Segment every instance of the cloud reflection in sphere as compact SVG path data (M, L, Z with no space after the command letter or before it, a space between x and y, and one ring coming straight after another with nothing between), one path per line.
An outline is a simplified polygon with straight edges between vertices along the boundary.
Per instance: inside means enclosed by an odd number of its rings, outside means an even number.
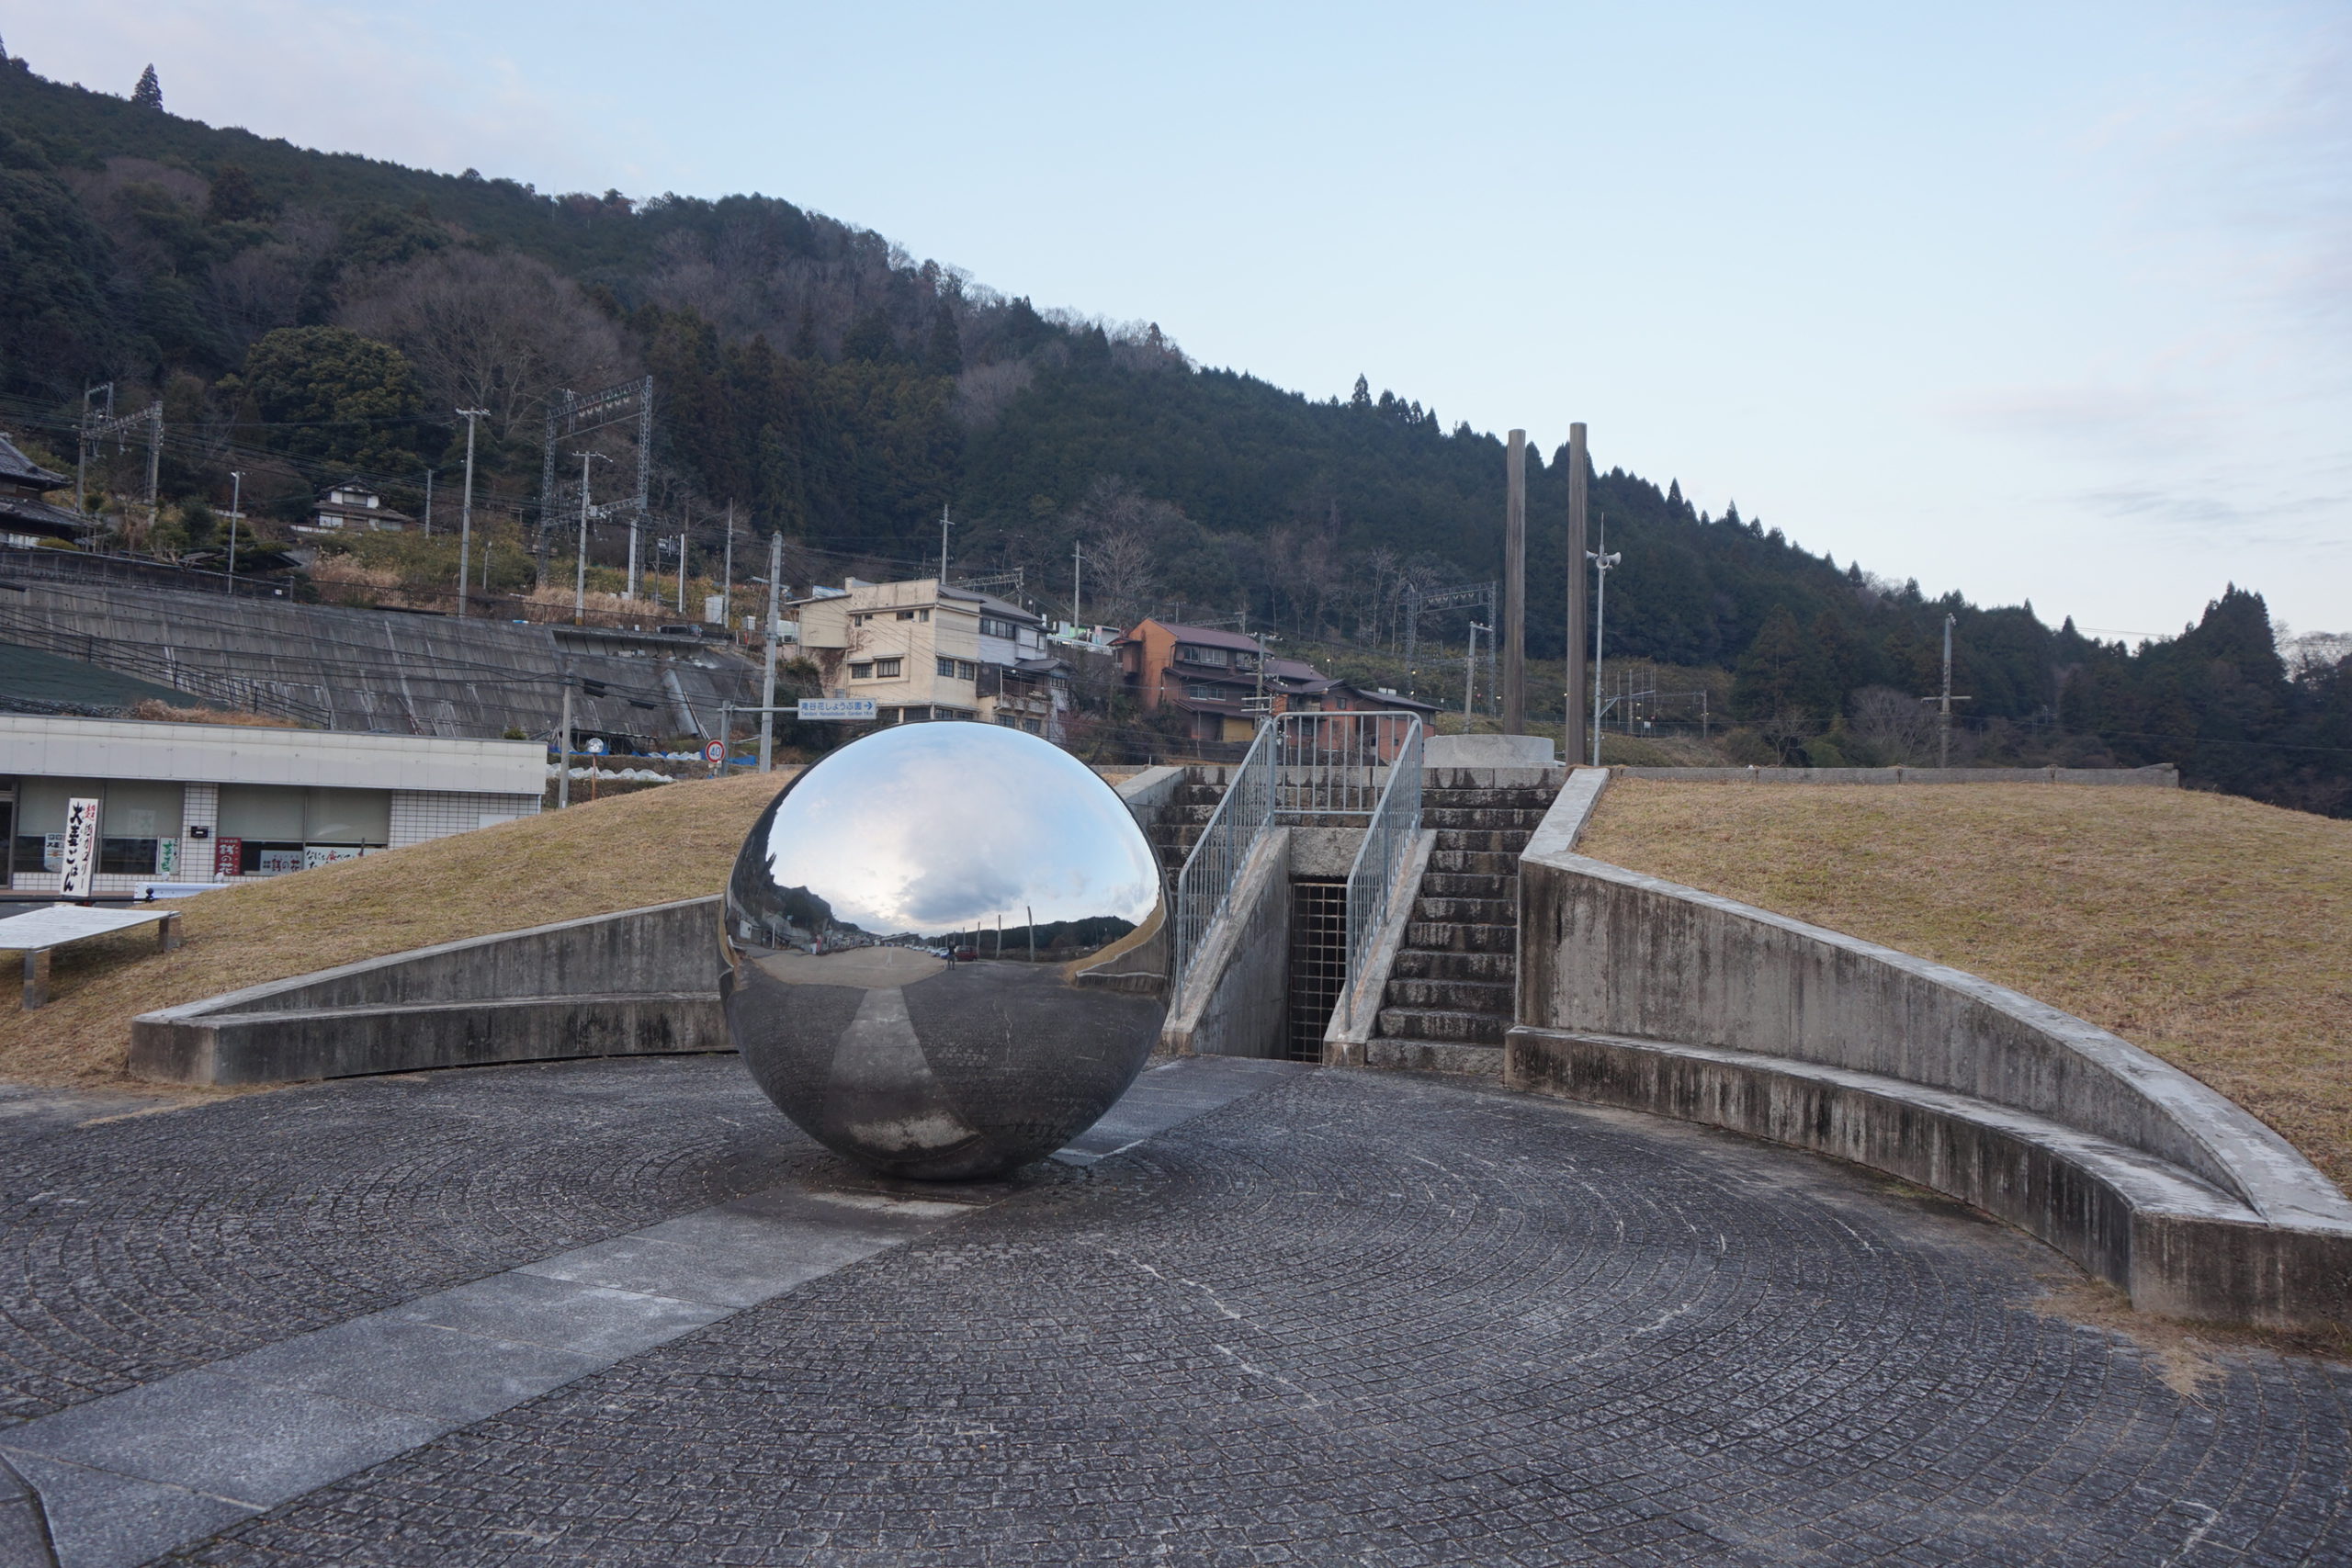
M1158 1037L1164 1003L1169 947L1159 867L1149 843L1116 794L1087 767L1045 740L1000 726L948 722L896 726L856 740L806 770L763 811L739 854L724 900L725 1001L730 1033L759 1085L787 1116L834 1151L895 1176L949 1180L997 1174L1050 1154L1097 1121L1130 1085Z

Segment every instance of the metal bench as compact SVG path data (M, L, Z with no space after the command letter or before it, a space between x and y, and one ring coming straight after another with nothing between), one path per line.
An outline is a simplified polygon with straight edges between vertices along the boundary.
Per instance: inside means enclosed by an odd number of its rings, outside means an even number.
M19 951L24 954L22 1008L26 1011L44 1006L48 998L51 951L71 942L156 922L160 951L173 951L179 943L179 910L110 909L60 904L0 919L0 951Z

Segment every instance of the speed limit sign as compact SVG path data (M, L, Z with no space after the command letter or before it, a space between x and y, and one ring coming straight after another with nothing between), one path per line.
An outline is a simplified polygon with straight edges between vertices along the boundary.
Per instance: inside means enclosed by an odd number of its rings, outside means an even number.
M714 764L719 763L725 760L727 748L723 741L715 739L707 742L701 752L706 761Z

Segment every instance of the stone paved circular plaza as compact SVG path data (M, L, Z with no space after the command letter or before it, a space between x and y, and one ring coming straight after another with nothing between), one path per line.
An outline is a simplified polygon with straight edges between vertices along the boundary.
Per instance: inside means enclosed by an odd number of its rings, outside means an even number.
M2189 1398L2133 1342L2035 1308L2067 1265L2016 1234L1846 1167L1679 1125L1405 1076L1298 1070L1090 1165L1054 1165L920 1234L181 1545L174 1560L219 1564L727 1563L2341 1563L2352 1561L2352 1370L2254 1351L2222 1359ZM113 1120L19 1118L6 1128L0 1452L44 1416L778 1184L870 1190L775 1115L731 1057L476 1070L326 1085Z

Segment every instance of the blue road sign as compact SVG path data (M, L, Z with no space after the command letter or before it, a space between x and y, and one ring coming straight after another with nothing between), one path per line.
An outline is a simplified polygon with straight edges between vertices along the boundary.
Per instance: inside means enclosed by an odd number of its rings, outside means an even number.
M877 706L874 698L802 698L797 704L797 716L803 720L860 721L874 719Z

